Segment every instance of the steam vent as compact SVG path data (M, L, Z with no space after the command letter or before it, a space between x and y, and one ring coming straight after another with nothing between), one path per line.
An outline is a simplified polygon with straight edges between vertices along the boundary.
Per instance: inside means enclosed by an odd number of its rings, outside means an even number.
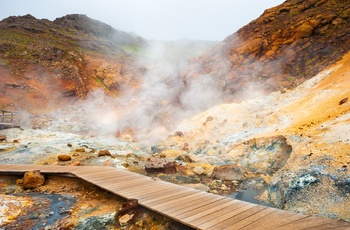
M35 18L32 14L5 17L0 23L0 229L137 229L177 230L198 229L350 229L350 74L350 1L326 0L287 0L281 4L262 11L260 16L220 41L186 40L161 41L126 32L83 14L70 14L52 20Z

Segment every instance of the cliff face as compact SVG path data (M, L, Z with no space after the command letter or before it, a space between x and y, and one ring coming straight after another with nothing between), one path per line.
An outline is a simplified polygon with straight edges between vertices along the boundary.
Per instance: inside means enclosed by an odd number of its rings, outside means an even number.
M1 106L8 108L24 108L28 109L39 108L47 108L53 105L57 105L61 102L67 102L69 97L84 97L92 88L102 88L107 94L118 95L121 86L130 87L136 86L143 70L135 61L135 57L125 51L126 47L137 47L142 46L144 42L142 38L118 31L107 25L82 15L67 15L52 22L48 20L39 20L30 15L19 17L9 17L0 22L0 67L1 79L0 84Z
M194 78L205 75L211 75L228 95L239 96L243 88L250 88L269 92L279 89L295 87L337 61L350 49L350 6L347 1L325 0L320 1L316 0L289 0L278 6L267 10L258 18L225 39L222 44L206 54L192 61L190 66L182 75L186 81L190 81ZM196 71L192 71L195 67Z

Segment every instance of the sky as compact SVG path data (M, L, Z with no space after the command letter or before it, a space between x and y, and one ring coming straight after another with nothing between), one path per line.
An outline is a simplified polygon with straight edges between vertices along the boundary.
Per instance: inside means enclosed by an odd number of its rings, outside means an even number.
M0 20L12 16L18 16L30 14L39 19L45 18L50 20L70 14L84 14L91 18L98 20L112 26L116 29L134 33L146 39L163 40L169 40L188 39L197 40L220 41L261 15L265 9L281 4L285 0L173 0L93 0L62 0L58 1L38 0L0 0Z

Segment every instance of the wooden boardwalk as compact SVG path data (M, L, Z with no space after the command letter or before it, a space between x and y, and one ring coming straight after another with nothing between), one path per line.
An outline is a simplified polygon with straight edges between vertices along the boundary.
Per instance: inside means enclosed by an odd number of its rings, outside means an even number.
M156 181L148 177L124 170L100 166L51 166L29 165L0 165L0 173L5 174L18 174L22 175L25 171L38 170L44 174L53 174L67 176L73 176L79 178L127 199L137 199L140 205L159 213L193 228L200 229L216 230L231 229L281 229L285 230L292 229L350 229L350 223L339 220L302 215L232 199L227 197L216 195L185 187L162 181Z
M14 128L19 128L20 126L17 118L16 113L10 111L4 110L0 110L0 131L1 129Z

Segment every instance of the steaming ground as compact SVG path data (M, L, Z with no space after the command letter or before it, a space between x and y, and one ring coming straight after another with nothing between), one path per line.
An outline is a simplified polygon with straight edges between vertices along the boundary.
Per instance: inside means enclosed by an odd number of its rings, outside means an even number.
M234 189L243 189L254 185L252 189L260 189L265 186L264 197L276 207L306 214L313 214L350 220L350 213L344 210L350 203L350 199L347 194L349 158L348 154L350 134L346 128L349 124L349 103L346 99L349 94L350 82L346 77L349 70L348 64L350 59L349 54L337 65L307 81L295 89L284 93L276 92L269 95L239 103L221 104L210 108L189 118L182 120L181 124L170 129L163 127L163 132L154 131L155 126L126 130L115 133L122 121L129 125L135 122L140 126L130 112L129 117L117 117L123 112L113 98L103 97L96 92L94 96L95 104L83 104L70 106L50 114L33 117L25 129L10 129L3 132L8 141L0 143L0 162L5 163L94 165L103 165L127 169L145 173L144 164L149 156L160 156L177 161L180 166L178 175L174 177L167 175L157 175L163 179L171 181L176 177L182 179L176 183L190 183L214 193L225 194L232 193ZM235 176L229 180L231 184L224 184L225 180L217 176L213 177L214 170L223 165L240 168ZM72 159L69 163L58 162L57 156L61 154L71 155ZM98 157L98 150L109 149L111 156ZM139 137L149 138L153 143L137 141ZM144 132L138 137L134 132L140 130ZM337 203L329 199L330 195L336 198ZM240 187L229 187L238 183ZM319 191L316 197L314 187ZM226 171L220 175L228 176ZM303 204L299 203L302 196ZM301 181L312 181L307 183Z

